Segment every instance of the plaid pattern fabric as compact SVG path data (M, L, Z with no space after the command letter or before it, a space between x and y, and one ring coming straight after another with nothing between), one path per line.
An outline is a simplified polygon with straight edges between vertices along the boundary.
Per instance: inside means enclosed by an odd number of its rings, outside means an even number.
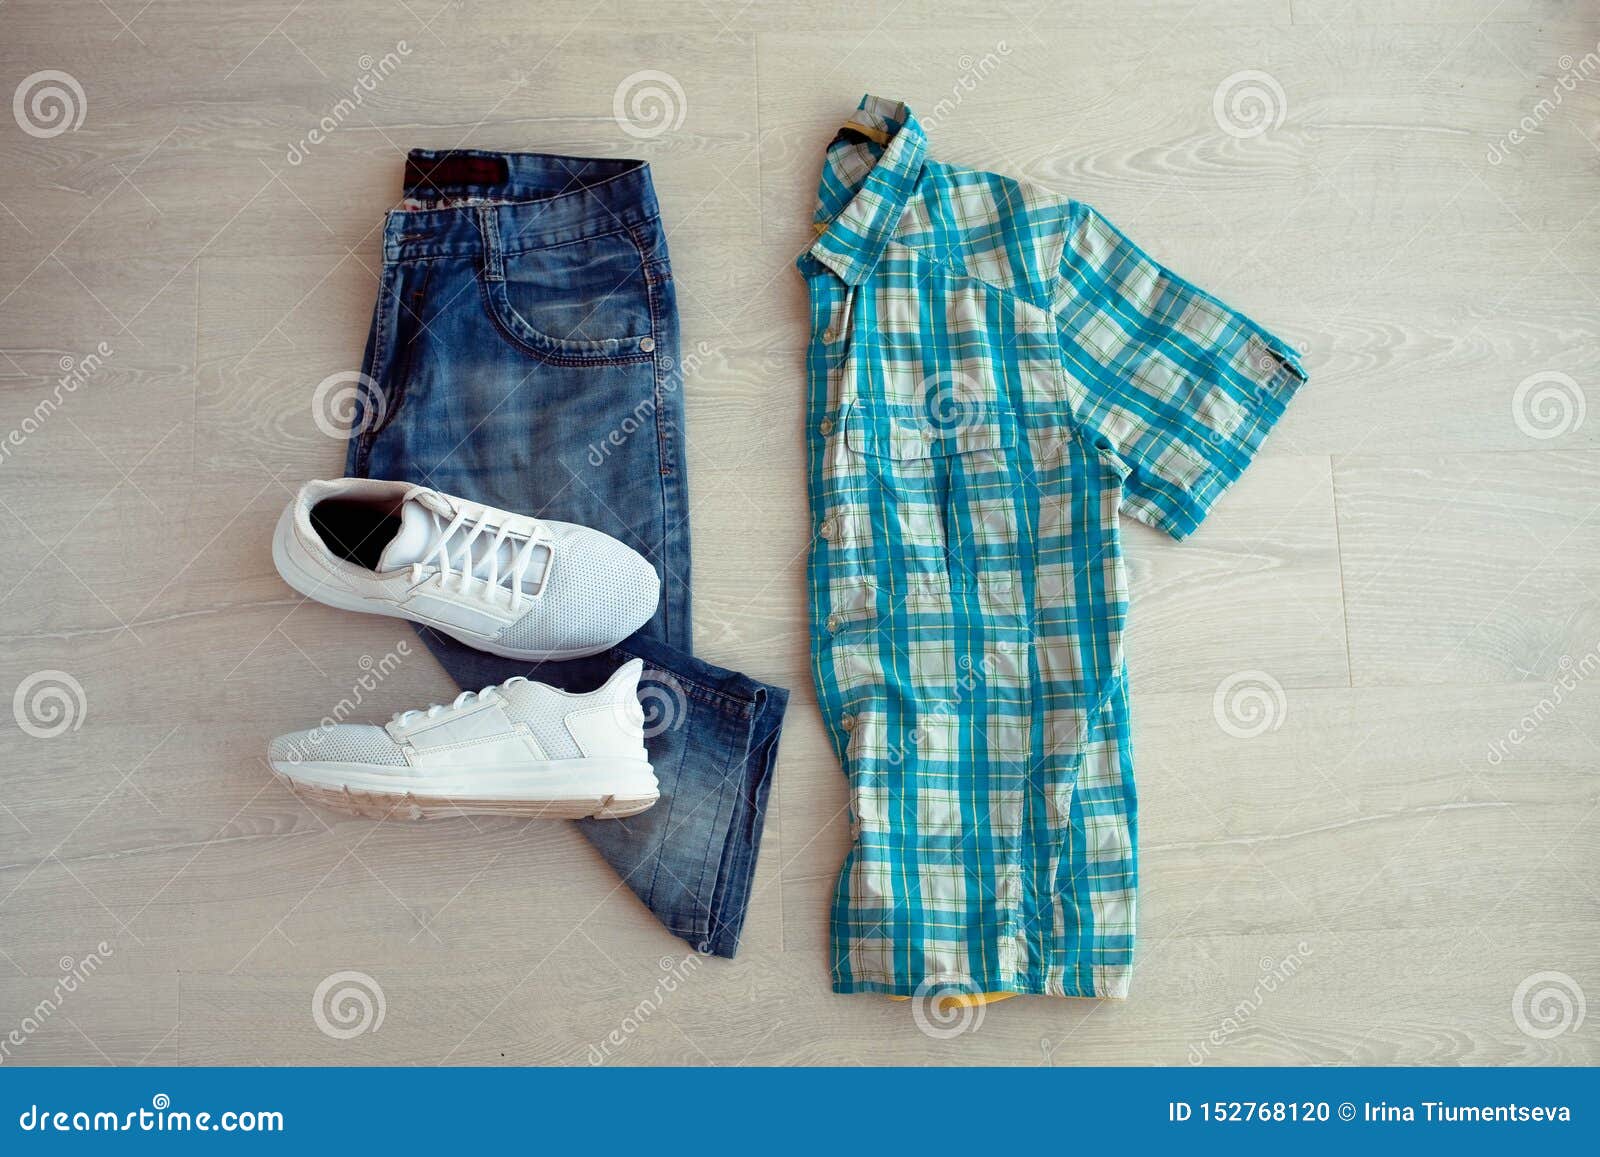
M1121 997L1128 989L1135 920L1135 809L1122 638L1127 602L1117 523L1123 513L1183 538L1254 455L1304 376L1287 345L1153 261L1089 207L1001 176L928 160L922 130L905 105L868 96L829 147L819 187L815 243L797 261L810 295L809 495L817 529L809 564L814 674L826 726L850 782L851 845L831 910L834 991L912 995L935 990Z

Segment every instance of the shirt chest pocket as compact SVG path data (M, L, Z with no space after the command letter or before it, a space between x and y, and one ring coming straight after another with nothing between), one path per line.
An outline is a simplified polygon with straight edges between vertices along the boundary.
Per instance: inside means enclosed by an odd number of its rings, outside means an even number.
M836 634L857 625L872 625L891 613L931 626L951 615L953 595L976 589L985 576L1013 572L1017 553L1021 494L1015 416L998 403L969 404L952 413L933 413L925 407L859 399L841 405L826 447L826 505L821 534L830 594L829 630Z

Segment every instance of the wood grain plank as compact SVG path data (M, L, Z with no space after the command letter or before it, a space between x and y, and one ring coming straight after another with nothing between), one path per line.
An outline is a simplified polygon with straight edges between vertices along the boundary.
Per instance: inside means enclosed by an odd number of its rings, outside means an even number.
M1597 464L1591 452L1549 449L1529 452L1339 459L1335 464L1349 623L1352 677L1359 684L1496 682L1557 675L1595 649L1600 632L1594 589L1600 584L1595 492Z
M1180 0L966 9L920 0L815 5L557 0L530 17L508 4L353 0L333 14L266 0L87 13L44 0L10 0L0 54L7 77L64 68L83 84L82 127L47 139L0 125L0 438L29 422L64 370L106 340L115 354L0 461L0 705L34 673L63 670L82 688L79 728L37 739L0 711L0 1032L24 1020L73 962L105 940L108 962L16 1051L18 1063L1082 1064L1597 1063L1592 1033L1537 1040L1516 1028L1512 994L1533 973L1559 970L1592 995L1600 985L1600 800L1596 787L1595 419L1576 420L1600 373L1600 214L1591 213L1598 86L1588 81L1539 107L1600 36L1591 14L1561 2L1248 0L1219 15ZM803 568L810 532L802 475L806 298L797 273L823 146L866 90L910 100L940 159L1013 173L1093 204L1159 258L1304 348L1312 380L1247 475L1188 544L1129 529L1130 653L1144 842L1142 943L1130 1002L1010 1000L951 1041L930 1038L905 1004L828 994L826 912L845 844L845 783L823 733L810 680ZM361 719L448 698L455 688L400 624L302 602L274 574L266 536L295 484L341 470L342 441L318 431L309 402L319 380L358 365L381 262L375 239L410 145L527 149L649 159L662 201L683 315L698 648L707 659L792 688L765 844L739 959L701 960L659 926L569 826L496 821L375 824L304 806L271 779L261 758L270 736L319 720L403 641L413 650L355 709ZM338 1041L309 1012L317 985L346 969L369 973L387 1001L382 1028ZM678 127L642 138L618 123L613 98L627 76L663 71L683 92ZM1217 119L1218 90L1254 70L1280 86L1282 120L1258 135L1234 135ZM1277 726L1244 740L1218 726L1214 692L1229 674L1264 671ZM354 109L338 103L402 38L409 49Z

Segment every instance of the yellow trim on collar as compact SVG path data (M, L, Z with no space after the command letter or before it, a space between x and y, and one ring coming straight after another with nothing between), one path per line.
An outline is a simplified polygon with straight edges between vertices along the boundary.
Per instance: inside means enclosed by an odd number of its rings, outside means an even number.
M882 129L851 119L845 122L841 131L850 130L858 133L876 142L881 146L887 147L890 140L890 135Z

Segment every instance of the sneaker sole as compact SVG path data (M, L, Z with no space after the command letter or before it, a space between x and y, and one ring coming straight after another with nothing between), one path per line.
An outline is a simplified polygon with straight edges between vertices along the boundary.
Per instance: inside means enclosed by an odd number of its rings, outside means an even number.
M390 793L311 784L277 770L274 774L302 800L362 818L424 820L471 816L504 816L534 819L620 819L643 813L657 802L660 796L607 795L558 800L527 800L457 799L409 792Z
M397 817L419 819L472 815L505 815L532 818L621 818L645 811L659 799L659 785L649 764L643 761L574 760L515 770L501 769L479 772L457 770L430 783L425 781L406 788L383 782L392 777L394 768L356 764L270 762L274 773L304 799L368 818Z
M285 583L306 598L337 609L399 619L427 627L475 649L503 658L533 663L584 658L608 651L614 644L560 651L533 651L502 647L489 640L459 633L445 625L408 614L403 609L348 593L323 581L294 562L287 553L287 536L293 535L293 506L281 515L273 536L272 554L275 567Z

